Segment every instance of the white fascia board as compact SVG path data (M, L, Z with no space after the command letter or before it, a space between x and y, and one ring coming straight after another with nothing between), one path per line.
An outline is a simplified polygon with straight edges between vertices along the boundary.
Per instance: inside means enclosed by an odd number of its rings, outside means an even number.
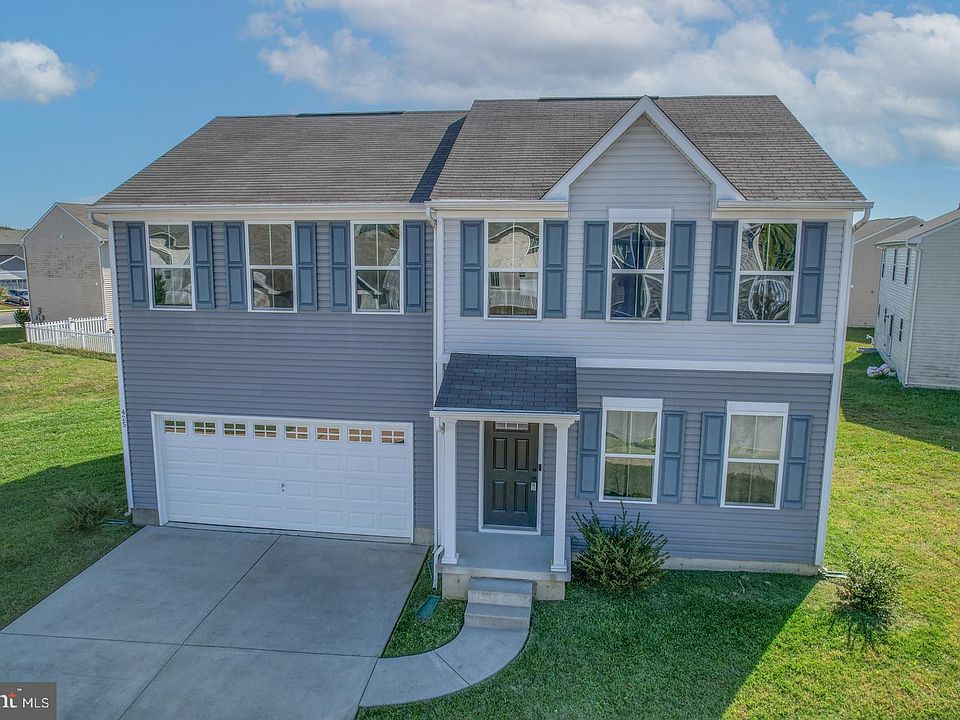
M430 410L431 417L449 421L460 420L468 421L487 420L502 422L527 422L534 421L572 423L579 419L579 413L555 413L545 412L503 411L492 409L470 409L443 408Z
M543 200L568 200L570 187L586 170L642 117L646 117L713 185L717 199L744 200L743 196L730 182L683 133L649 96L644 96L587 151L580 160L569 169L543 196Z
M566 219L568 215L568 205L565 201L515 200L444 200L428 202L427 207L441 217L453 220L468 219L495 219L506 218L515 220L520 219Z

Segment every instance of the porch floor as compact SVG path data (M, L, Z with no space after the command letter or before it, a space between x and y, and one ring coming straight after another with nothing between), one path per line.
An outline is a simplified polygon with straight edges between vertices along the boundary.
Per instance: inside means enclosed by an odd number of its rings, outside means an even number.
M489 577L536 580L549 580L565 582L570 581L570 546L568 538L566 555L568 570L563 572L551 571L553 551L553 535L467 531L457 531L457 547L460 559L456 565L441 563L439 569L441 573L469 575L475 577Z

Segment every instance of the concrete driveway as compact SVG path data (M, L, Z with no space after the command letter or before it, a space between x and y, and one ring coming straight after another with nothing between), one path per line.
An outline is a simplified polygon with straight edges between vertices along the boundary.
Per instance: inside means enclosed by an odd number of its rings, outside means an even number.
M424 546L165 527L143 529L0 632L0 679L19 682L57 681L58 718L125 718L293 719L353 717L376 660L383 650L426 553Z

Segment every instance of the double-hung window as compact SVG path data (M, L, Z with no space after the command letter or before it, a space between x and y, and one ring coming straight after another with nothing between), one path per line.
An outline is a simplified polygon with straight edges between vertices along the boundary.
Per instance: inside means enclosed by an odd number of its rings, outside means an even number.
M168 308L193 309L192 274L192 257L190 241L190 226L186 224L148 224L150 279L152 286L152 308Z
M251 306L253 310L271 310L294 311L295 281L292 225L288 223L265 224L251 223L248 226L248 247Z
M539 221L505 222L491 221L487 223L486 248L487 280L487 317L523 317L534 318L539 315L539 294L541 226Z
M741 228L738 268L738 299L737 320L741 322L791 322L795 287L795 277L798 231L798 225L794 223L742 223Z
M611 250L610 319L661 320L663 316L664 292L668 222L613 222Z
M401 227L399 223L355 223L353 227L354 291L354 310L358 312L401 312L402 302L402 274Z
M662 401L627 398L605 398L603 405L603 440L602 499L618 501L653 502L655 497L657 481L659 435Z
M726 462L724 478L723 505L728 506L774 508L779 506L782 469L788 406L777 404L728 403L726 450Z

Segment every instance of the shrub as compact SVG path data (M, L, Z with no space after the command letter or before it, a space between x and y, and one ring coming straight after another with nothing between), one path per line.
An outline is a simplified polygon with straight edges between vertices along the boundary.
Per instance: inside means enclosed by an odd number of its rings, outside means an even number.
M623 594L650 588L660 580L663 574L662 566L668 555L662 550L667 541L663 535L656 534L649 529L649 523L641 523L639 512L634 522L628 519L626 510L621 502L621 512L609 526L604 526L597 515L591 502L591 517L578 513L573 517L585 542L585 547L574 560L574 569L578 576L615 594Z
M30 321L30 316L29 311L23 308L19 308L14 312L13 317L16 324L23 328L26 323Z
M64 524L67 529L75 532L88 533L97 530L101 523L116 510L116 503L112 495L101 491L81 490L70 490L58 495L57 502L64 514Z
M847 549L848 567L846 575L837 580L837 598L834 608L834 618L846 626L848 643L852 643L856 636L862 637L867 642L873 642L879 634L887 633L892 627L900 602L900 587L903 576L901 566L894 561L886 558L865 556L855 549Z
M6 303L9 298L9 293L8 289L4 286L0 286L0 303Z

